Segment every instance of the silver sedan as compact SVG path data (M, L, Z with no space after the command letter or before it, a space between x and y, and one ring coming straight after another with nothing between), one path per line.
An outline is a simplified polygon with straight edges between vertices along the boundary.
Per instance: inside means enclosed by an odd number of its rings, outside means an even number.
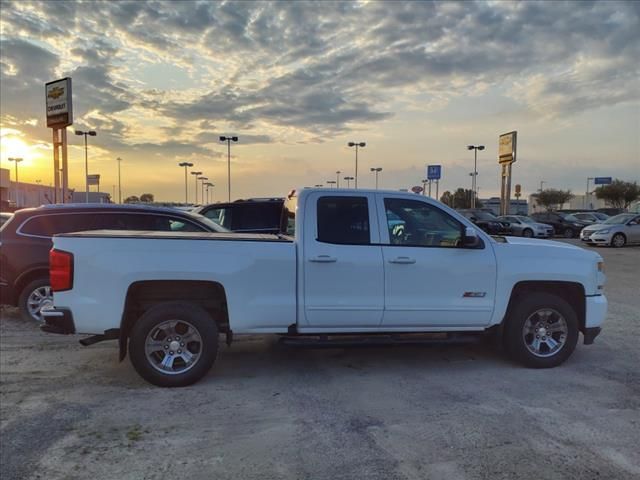
M582 241L592 245L606 245L616 247L622 247L627 244L640 243L640 215L632 213L620 214L610 218L603 223L591 225L584 228L581 232L580 237Z
M508 221L511 225L513 235L516 236L544 238L550 237L554 235L554 230L553 226L546 224L537 222L533 219L527 216L521 215L508 215L499 217L500 220Z

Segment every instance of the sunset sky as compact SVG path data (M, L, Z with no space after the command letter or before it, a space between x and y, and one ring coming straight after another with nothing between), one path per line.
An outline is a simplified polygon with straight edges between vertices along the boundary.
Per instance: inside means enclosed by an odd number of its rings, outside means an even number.
M499 194L497 147L499 133L518 130L518 155L513 182L522 184L525 195L544 185L584 193L587 177L610 176L632 181L640 179L640 2L474 2L452 3L410 2L56 2L1 1L0 110L2 168L13 168L6 158L21 156L20 180L52 182L51 130L45 124L44 83L67 76L73 77L74 123L69 132L70 186L84 189L84 152L82 138L72 134L72 129L96 129L98 136L90 139L89 173L101 173L104 192L117 183L117 157L122 157L123 196L152 192L158 200L184 200L184 176L178 162L190 161L216 184L214 199L226 199L226 146L218 142L219 135L237 134L241 141L232 147L232 197L282 195L294 186L312 185L335 179L336 169L353 176L354 152L345 145L351 140L368 142L360 152L360 185L367 188L375 183L369 167L382 167L381 187L397 189L419 184L426 164L443 164L441 191L469 185L474 158L467 144L484 144L488 148L479 154L478 179L481 197Z

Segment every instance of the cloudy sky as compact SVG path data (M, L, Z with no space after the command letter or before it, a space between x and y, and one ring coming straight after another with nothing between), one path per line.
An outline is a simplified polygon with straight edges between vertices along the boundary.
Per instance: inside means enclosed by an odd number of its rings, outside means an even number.
M73 77L74 128L95 129L99 136L90 139L90 173L101 173L105 192L117 183L116 157L122 157L123 195L151 192L164 201L184 199L184 176L178 162L190 161L216 184L216 199L226 198L226 147L218 142L219 135L238 134L240 142L232 147L232 197L281 195L293 186L319 184L354 172L354 152L345 145L351 140L368 143L360 152L360 186L374 185L370 167L382 167L381 185L386 188L406 188L421 182L426 164L443 164L441 190L469 185L474 160L466 144L486 144L478 159L480 197L499 193L497 146L499 134L517 129L519 156L514 168L514 183L521 183L526 194L538 188L542 179L550 186L584 192L587 177L608 176L640 180L640 2L366 2L196 2L2 1L0 11L1 166L10 167L7 157L22 156L20 180L52 182L51 132L45 125L44 82L67 76ZM81 137L70 135L70 186L83 189L84 155Z

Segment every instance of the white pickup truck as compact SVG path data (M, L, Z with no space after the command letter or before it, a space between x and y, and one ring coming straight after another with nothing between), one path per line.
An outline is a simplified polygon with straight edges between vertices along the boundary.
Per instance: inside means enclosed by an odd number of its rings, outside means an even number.
M331 339L332 335L443 332L452 335L494 333L512 358L530 367L544 368L559 365L571 355L582 331L585 344L592 344L606 315L604 262L598 254L568 244L536 239L489 237L455 211L427 197L394 191L331 189L304 189L290 194L284 204L281 235L245 234L100 231L56 235L50 258L51 285L54 290L54 307L44 311L44 330L54 333L83 333L95 335L80 341L86 345L107 339L119 339L121 360L126 356L127 346L132 364L144 379L161 387L190 385L207 373L217 357L219 333L225 333L229 344L234 334L277 334L306 339L316 336Z

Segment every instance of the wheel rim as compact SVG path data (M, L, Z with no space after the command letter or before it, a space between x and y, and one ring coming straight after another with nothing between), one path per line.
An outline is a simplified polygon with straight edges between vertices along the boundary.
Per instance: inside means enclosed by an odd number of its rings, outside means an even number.
M532 231L527 229L527 230L524 231L524 237L530 238L534 235L532 235Z
M42 322L43 320L41 312L42 308L53 306L53 299L51 287L47 285L43 285L33 290L28 296L26 304L29 315L36 321Z
M525 322L523 330L523 339L529 352L538 357L544 358L553 356L559 352L565 344L568 336L568 327L565 318L556 310L548 308L544 308L536 311L529 316Z
M625 242L625 240L623 236L619 234L618 234L613 237L613 243L615 247L620 247L624 246Z
M145 340L145 354L148 361L156 370L164 374L175 375L184 373L191 369L200 360L203 344L202 339L197 329L191 323L181 320L167 320L155 326L148 334Z
M573 237L573 231L570 229L566 229L564 232L564 236L567 238L569 238Z

